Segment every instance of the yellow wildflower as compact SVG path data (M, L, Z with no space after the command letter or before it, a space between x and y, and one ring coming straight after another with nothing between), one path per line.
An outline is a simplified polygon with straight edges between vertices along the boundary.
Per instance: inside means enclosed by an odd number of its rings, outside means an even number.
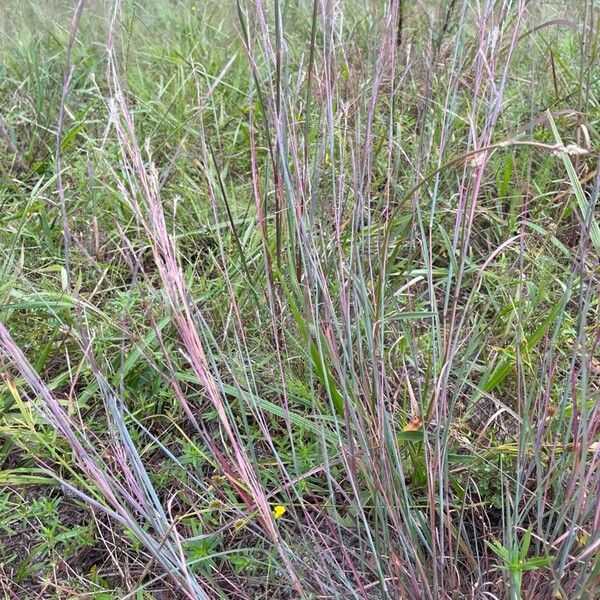
M275 519L280 519L286 512L286 507L282 505L276 505L273 509L273 515Z

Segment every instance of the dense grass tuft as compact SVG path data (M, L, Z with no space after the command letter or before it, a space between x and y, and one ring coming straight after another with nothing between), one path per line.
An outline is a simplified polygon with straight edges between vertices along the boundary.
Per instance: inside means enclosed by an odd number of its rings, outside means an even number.
M403 2L152 0L75 1L5 0L0 8L0 499L0 583L6 598L241 598L589 599L600 598L600 328L599 127L598 6L591 0L562 5L538 0Z

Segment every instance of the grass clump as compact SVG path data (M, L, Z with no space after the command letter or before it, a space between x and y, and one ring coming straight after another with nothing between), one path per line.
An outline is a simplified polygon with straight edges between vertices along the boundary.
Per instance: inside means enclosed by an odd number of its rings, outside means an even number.
M0 507L0 581L7 597L182 598L595 598L600 594L598 556L598 249L598 67L594 4L584 1L567 9L546 2L424 3L245 2L35 2L4 2L0 47L1 274L0 281Z

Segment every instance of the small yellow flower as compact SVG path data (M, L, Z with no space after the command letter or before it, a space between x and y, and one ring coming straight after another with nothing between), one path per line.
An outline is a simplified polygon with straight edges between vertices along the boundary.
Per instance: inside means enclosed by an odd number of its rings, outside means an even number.
M579 547L581 548L585 547L588 543L590 538L589 534L585 531L583 531L577 536L576 540Z
M285 514L287 510L285 506L281 505L276 505L273 509L273 515L275 519L279 519Z

